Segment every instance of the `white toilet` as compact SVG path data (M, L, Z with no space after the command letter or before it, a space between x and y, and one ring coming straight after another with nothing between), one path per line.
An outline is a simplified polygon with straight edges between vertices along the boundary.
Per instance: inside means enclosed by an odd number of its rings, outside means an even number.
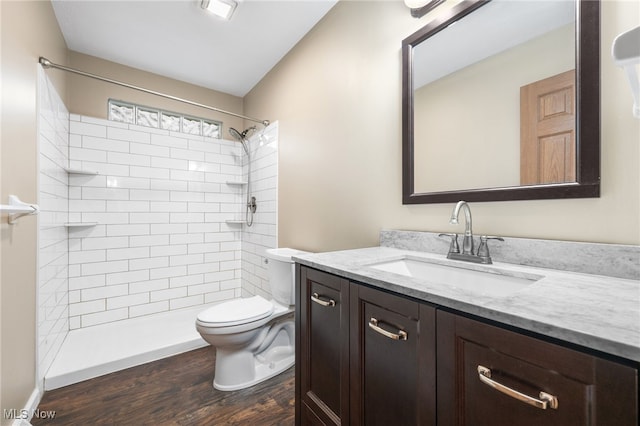
M286 248L266 250L269 283L273 299L267 300L260 296L231 300L211 307L199 313L196 322L196 327L202 338L216 348L215 376L213 382L215 388L224 391L230 391L246 388L268 379L282 372L295 363L294 336L295 281L294 266L291 256L307 252Z

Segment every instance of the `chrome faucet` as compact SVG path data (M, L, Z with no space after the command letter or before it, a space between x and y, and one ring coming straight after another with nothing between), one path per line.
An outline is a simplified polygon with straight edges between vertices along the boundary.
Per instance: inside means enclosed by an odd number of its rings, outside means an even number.
M462 209L464 210L465 224L465 228L462 247L462 254L473 254L474 247L474 243L472 231L472 220L471 211L469 205L464 201L459 201L456 205L452 213L449 224L455 225L460 224L458 220L460 211Z
M457 241L458 235L454 233L444 234L439 234L439 236L447 236L451 238L451 242L447 258L451 259L467 261L476 263L491 264L492 262L487 242L491 239L495 239L500 241L504 241L502 237L486 236L480 236L480 245L476 254L474 251L474 239L472 231L472 219L470 207L466 201L459 201L456 205L452 213L449 223L455 225L459 223L458 218L461 209L464 210L465 220L465 228L461 253Z

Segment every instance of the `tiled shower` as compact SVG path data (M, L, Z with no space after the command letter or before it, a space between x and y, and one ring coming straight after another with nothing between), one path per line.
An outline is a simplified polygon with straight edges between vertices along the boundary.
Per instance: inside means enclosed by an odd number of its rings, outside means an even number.
M252 163L252 193L258 199L258 208L252 228L237 222L244 217L244 189L248 166L241 145L234 141L197 136L77 115L69 114L43 71L39 70L40 189L38 327L39 379L45 376L68 331L255 294L269 297L263 253L265 249L277 246L277 159L278 125L274 123L251 139Z

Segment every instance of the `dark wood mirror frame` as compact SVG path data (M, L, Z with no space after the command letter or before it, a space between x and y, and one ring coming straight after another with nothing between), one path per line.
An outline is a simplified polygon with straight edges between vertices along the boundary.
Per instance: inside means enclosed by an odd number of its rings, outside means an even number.
M413 50L418 44L482 6L491 0L466 0L402 41L402 91L403 95L402 118L403 204L449 203L464 200L473 202L546 199L579 198L591 198L600 196L600 0L576 0L576 173L576 182L566 183L492 188L471 189L451 191L416 193L414 189L414 121L413 86Z

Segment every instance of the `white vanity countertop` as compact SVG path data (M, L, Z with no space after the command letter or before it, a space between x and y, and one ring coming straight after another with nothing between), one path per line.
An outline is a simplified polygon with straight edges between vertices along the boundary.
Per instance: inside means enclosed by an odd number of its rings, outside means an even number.
M444 255L385 247L373 247L360 249L293 256L295 262L376 287L463 312L631 360L640 362L640 281L495 262L491 265L477 265L472 263L449 260ZM397 259L407 255L450 265L457 264L468 269L474 269L518 276L536 275L543 277L522 289L506 296L488 296L475 291L374 269L368 266L374 263Z

